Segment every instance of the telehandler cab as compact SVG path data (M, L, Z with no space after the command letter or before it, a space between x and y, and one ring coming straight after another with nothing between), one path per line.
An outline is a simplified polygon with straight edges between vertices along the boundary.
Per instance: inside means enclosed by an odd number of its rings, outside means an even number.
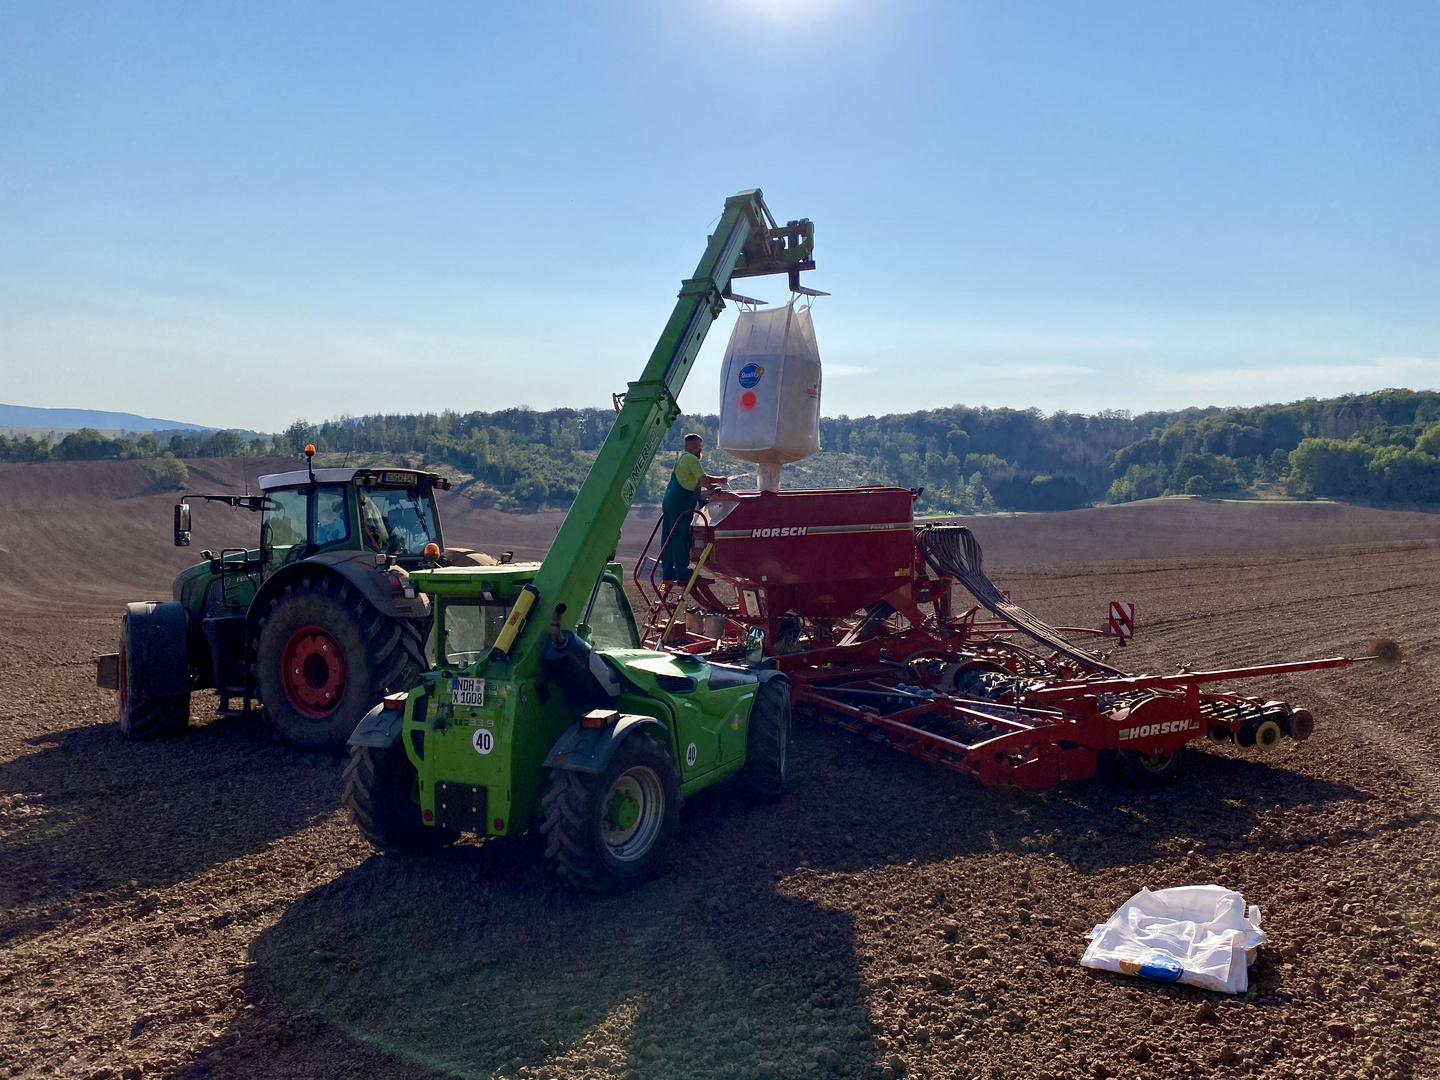
M175 508L175 545L191 543L191 499L243 507L261 515L259 548L201 552L204 560L175 578L172 601L131 603L122 617L119 652L97 659L97 684L118 691L120 731L134 739L180 733L188 726L192 691L214 687L222 712L238 697L246 710L257 695L277 735L303 751L341 751L358 721L387 691L399 689L426 664L424 642L431 629L430 601L409 582L409 571L434 563L443 543L434 492L451 486L443 476L409 469L313 468L314 447L307 447L306 469L259 477L260 496L186 495ZM443 562L495 562L468 550L448 549Z
M808 220L777 226L757 189L732 196L693 276L682 283L677 304L639 380L629 384L614 425L543 563L416 570L408 580L438 606L433 669L371 711L354 732L344 799L359 829L378 849L394 853L435 851L467 832L498 837L539 823L557 872L573 883L600 890L635 881L645 873L675 826L682 797L738 774L758 795L779 798L786 783L790 716L790 683L781 672L760 666L762 630L754 630L750 664L717 664L683 654L641 649L617 565L610 561L629 507L663 437L680 412L677 399L710 326L723 309L733 277L783 273L798 292L800 271L812 269L813 227Z

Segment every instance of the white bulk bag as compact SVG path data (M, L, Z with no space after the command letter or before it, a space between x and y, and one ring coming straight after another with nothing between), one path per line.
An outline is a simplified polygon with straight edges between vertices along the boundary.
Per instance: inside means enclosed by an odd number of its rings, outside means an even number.
M786 306L763 310L741 310L730 338L722 367L719 447L735 457L761 465L761 490L777 490L780 465L805 458L819 450L821 367L809 306L797 309L793 301Z
M1175 887L1152 892L1143 888L1116 911L1107 922L1093 927L1081 966L1136 975L1160 981L1173 981L1232 994L1244 992L1248 986L1248 966L1257 948L1269 940L1260 928L1260 909L1252 904L1247 914L1243 895L1217 885Z

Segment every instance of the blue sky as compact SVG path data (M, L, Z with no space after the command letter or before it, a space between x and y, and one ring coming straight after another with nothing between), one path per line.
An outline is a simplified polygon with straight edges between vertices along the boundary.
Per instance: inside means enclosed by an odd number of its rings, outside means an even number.
M1440 385L1440 3L926 2L922 0L624 0L583 4L37 4L0 0L0 402L99 408L265 430L348 413L600 405L637 374L727 194L759 185L778 217L811 217L817 224L816 325L826 370L824 412L853 415L966 403L1085 411L1257 403L1396 386ZM730 315L719 321L681 403L690 411L712 411ZM774 302L785 298L778 279L743 290Z

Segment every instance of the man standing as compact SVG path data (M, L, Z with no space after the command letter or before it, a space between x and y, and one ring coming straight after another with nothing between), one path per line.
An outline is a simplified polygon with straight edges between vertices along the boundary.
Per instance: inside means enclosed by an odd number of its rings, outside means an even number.
M679 456L662 499L662 531L668 541L663 548L661 561L662 579L668 582L684 582L690 577L690 527L702 488L710 489L728 483L728 477L705 475L700 457L704 449L701 435L692 433L685 436L683 452Z

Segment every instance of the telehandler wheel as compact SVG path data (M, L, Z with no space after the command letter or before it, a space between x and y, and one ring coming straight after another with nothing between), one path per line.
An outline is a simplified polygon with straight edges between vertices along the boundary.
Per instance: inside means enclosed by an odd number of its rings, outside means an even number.
M370 844L387 855L401 856L434 854L459 839L459 832L424 825L417 797L417 773L401 746L383 748L359 746L352 748L350 761L345 770L342 802L356 827Z
M607 768L597 775L560 769L552 770L550 786L542 802L545 818L541 831L548 837L546 852L560 875L573 884L597 891L619 890L640 882L677 824L680 801L678 769L662 744L644 732L636 732L617 748Z
M131 666L138 661L144 663L143 656L138 656L132 642L130 613L122 617L118 672L118 724L122 735L128 739L145 740L181 734L188 728L190 717L190 693L152 697L141 697L134 694L134 683L131 677Z
M1122 776L1131 783L1138 786L1158 786L1171 782L1178 774L1184 762L1184 749L1178 749L1172 752L1152 755L1133 750L1123 749L1118 752L1118 762Z
M787 679L773 678L759 685L750 716L746 744L746 761L740 773L740 781L754 797L777 801L783 798L788 778L788 752L791 724L790 684Z
M278 736L299 750L339 753L366 712L389 690L398 690L423 663L423 637L419 628L380 613L348 582L338 576L309 577L285 588L260 618L254 675L264 710Z

